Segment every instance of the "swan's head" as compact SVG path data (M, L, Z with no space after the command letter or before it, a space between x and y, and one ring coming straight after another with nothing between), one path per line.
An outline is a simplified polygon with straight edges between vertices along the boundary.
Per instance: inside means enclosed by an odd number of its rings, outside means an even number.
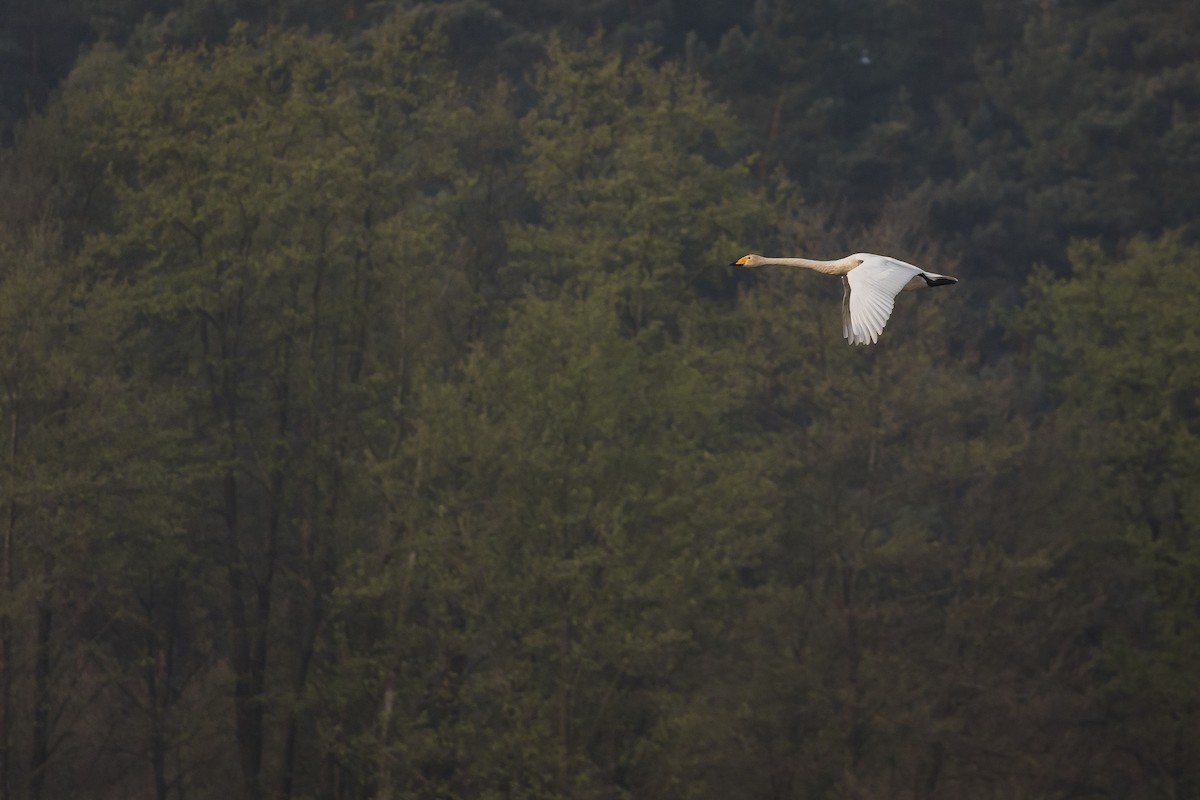
M751 268L759 266L763 263L764 259L762 256L755 254L748 254L731 263L731 266L741 266Z

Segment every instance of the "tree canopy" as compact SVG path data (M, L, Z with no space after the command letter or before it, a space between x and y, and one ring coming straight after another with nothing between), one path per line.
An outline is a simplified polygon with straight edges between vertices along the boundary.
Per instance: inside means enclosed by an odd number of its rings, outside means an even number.
M6 9L0 85L0 433L0 798L727 798L1194 797L1199 791L1200 407L1196 161L1198 11L1168 2L753 3L280 2L61 0ZM956 288L902 297L879 345L852 349L839 337L839 282L804 272L726 266L747 251L829 258L860 250L888 253L963 279Z

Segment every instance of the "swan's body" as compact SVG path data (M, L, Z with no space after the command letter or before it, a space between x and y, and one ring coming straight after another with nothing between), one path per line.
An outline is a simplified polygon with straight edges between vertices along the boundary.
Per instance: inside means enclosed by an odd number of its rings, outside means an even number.
M749 267L776 265L803 267L827 274L841 276L844 290L842 306L843 335L852 344L872 344L877 341L893 310L894 299L901 291L918 289L957 283L956 278L930 272L894 258L866 253L857 253L841 259L830 261L820 261L801 258L769 258L753 254L738 259L733 265Z

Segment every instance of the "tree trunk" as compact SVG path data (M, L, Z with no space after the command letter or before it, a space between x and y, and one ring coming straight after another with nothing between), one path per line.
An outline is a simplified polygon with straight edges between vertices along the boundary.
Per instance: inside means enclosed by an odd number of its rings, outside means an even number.
M262 735L261 678L253 667L258 660L253 651L252 639L244 593L244 581L245 565L238 538L237 516L238 512L236 478L232 472L227 472L224 479L225 513L228 531L228 543L229 573L233 630L232 658L235 675L235 698L236 736L244 785L245 796L251 800L258 800L262 795L260 778L263 746Z
M309 670L314 653L321 614L319 597L313 597L309 623L305 632L300 659L299 671L293 696L294 702L298 702L302 697L307 684ZM280 792L281 797L285 800L290 800L294 790L295 766L299 725L298 714L294 708L289 712L285 738L285 748L283 758L283 769Z
M34 701L30 771L30 800L41 800L44 789L44 782L49 752L49 729L51 662L50 649L53 615L48 598L43 598L37 609L35 670L34 675Z
M168 593L166 612L165 641L159 635L154 624L153 604L148 605L146 622L150 632L147 636L147 662L145 675L149 709L151 715L150 754L154 779L156 800L167 800L169 793L168 769L167 765L171 744L168 730L170 710L174 701L173 693L175 637L177 621L177 600Z
M271 572L261 579L254 578L251 555L243 542L243 523L240 517L238 477L234 468L227 468L222 477L223 513L226 528L227 559L231 608L231 659L235 677L234 701L236 738L245 796L248 800L260 800L264 796L262 782L266 645L269 622ZM230 308L219 322L212 317L201 323L201 342L205 357L207 382L214 414L219 425L225 428L227 456L231 463L238 463L239 407L235 363L238 356L237 336L231 330L243 321L243 299L240 290ZM273 569L273 547L268 545L268 570ZM216 336L216 343L209 336L210 323ZM253 607L246 596L251 590L254 595Z
M14 652L12 622L10 608L15 592L14 545L13 541L16 518L16 507L14 487L10 483L7 500L6 521L2 546L3 568L3 594L4 602L0 602L0 800L10 800L12 796L12 710L13 660ZM10 475L14 475L17 449L18 413L14 404L11 417L9 454L10 462Z

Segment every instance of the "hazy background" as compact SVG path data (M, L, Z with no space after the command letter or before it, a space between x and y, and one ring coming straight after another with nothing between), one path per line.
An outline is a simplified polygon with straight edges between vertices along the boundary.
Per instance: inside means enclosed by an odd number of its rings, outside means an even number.
M365 4L357 0L8 0L0 23L0 798L463 798L1200 798L1200 3L1146 0L718 1L515 0ZM902 297L878 346L852 349L841 339L839 281L804 271L726 267L745 252L830 258L864 249L960 277L958 286Z

